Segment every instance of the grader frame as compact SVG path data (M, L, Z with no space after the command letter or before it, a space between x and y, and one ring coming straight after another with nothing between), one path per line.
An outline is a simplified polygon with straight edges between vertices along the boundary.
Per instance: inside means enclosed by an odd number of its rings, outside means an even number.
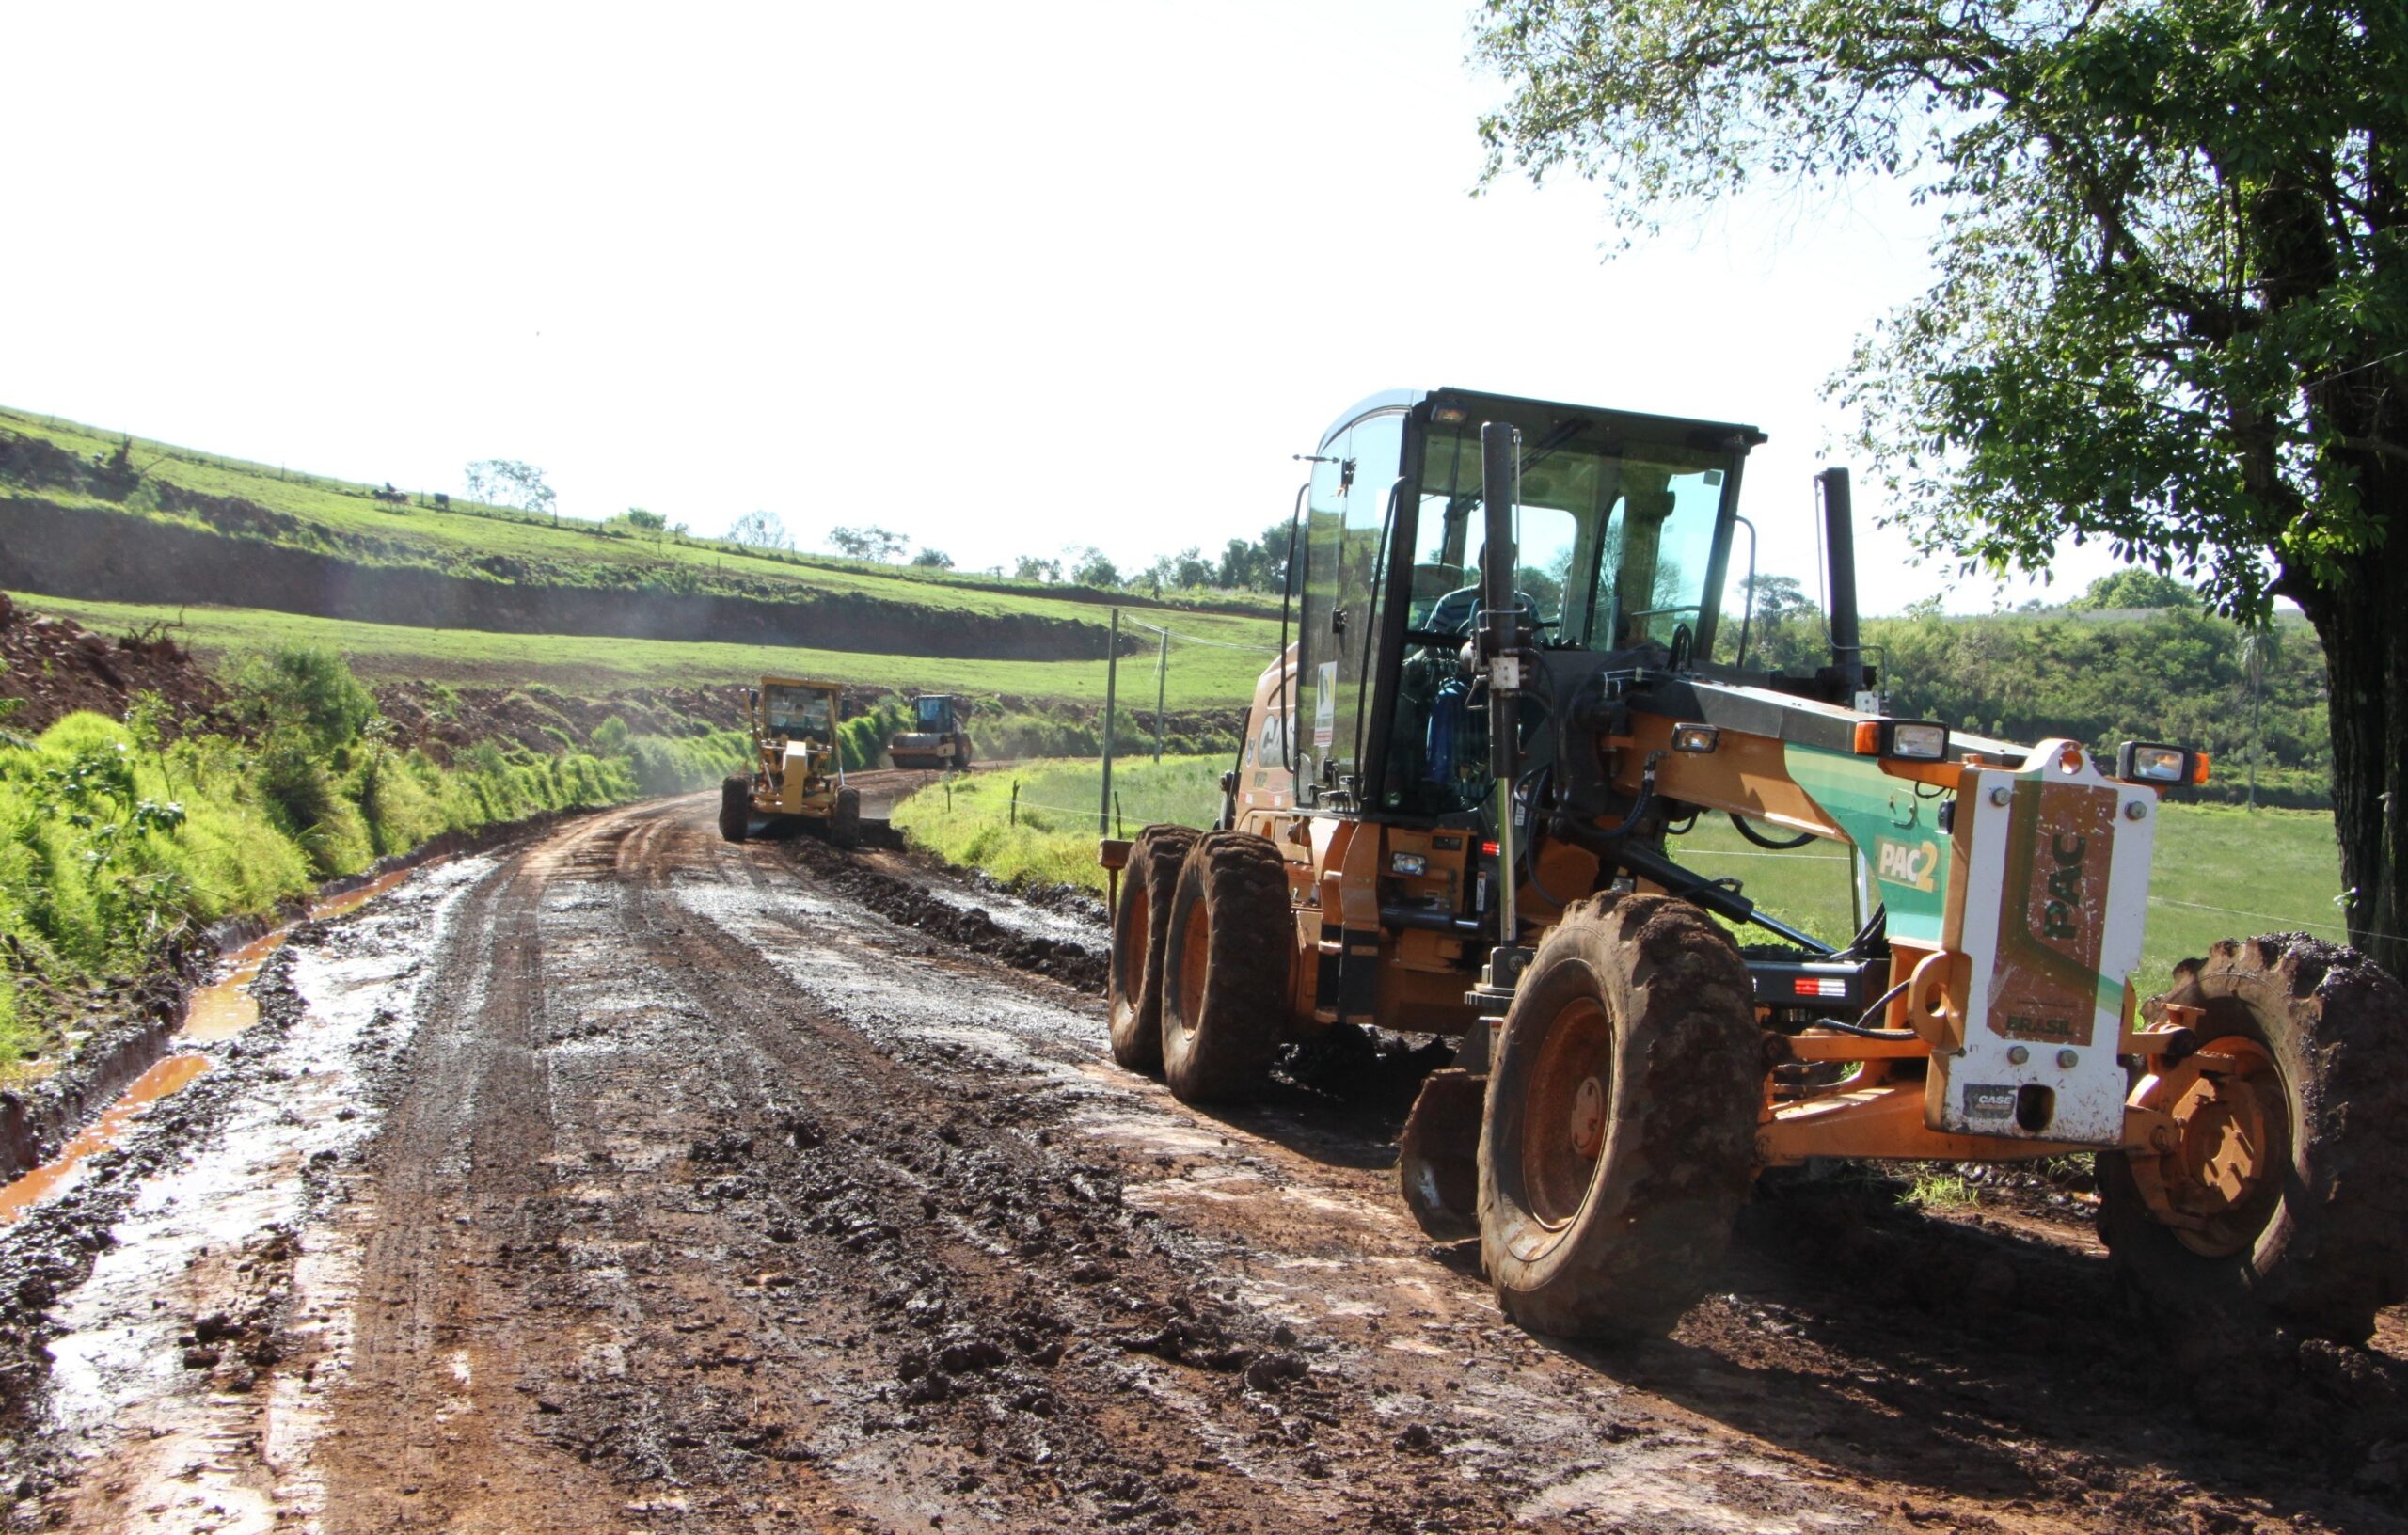
M723 780L719 825L723 840L739 843L755 836L784 837L807 830L844 848L859 844L861 821L859 791L846 783L837 732L843 719L843 685L834 682L792 676L764 676L747 700L747 721L755 763L752 770Z
M1505 1308L1536 1330L1608 1336L1663 1328L1697 1295L1755 1174L1820 1158L1976 1162L2101 1152L2109 1237L2138 1283L2194 1304L2275 1309L2310 1330L2364 1337L2377 1297L2408 1295L2408 1239L2326 1237L2312 1263L2290 1233L2334 1224L2333 1130L2302 1117L2321 1095L2314 1037L2337 1026L2304 999L2302 968L2267 944L2224 945L2146 1003L2136 983L2157 813L2163 789L2206 779L2203 752L2129 741L2108 761L2069 738L2019 746L1889 716L1857 632L1847 476L1823 474L1830 659L1804 675L1749 666L1750 608L1722 623L1750 427L1450 390L1373 396L1323 436L1300 504L1289 592L1296 639L1260 677L1217 830L1157 827L1101 849L1116 877L1111 1029L1117 1056L1197 1100L1258 1092L1280 1049L1348 1023L1459 1038L1455 1064L1430 1078L1400 1140L1400 1192L1434 1235L1478 1235ZM1736 884L1698 876L1667 849L1703 815L1724 815L1768 851L1816 840L1851 848L1864 923L1851 942L1833 945L1760 912ZM1743 950L1718 919L1779 940Z

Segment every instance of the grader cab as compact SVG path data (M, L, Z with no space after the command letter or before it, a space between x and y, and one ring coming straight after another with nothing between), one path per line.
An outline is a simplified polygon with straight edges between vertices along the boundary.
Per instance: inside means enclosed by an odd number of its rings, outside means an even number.
M755 760L753 769L723 780L718 828L725 841L739 843L755 836L780 837L809 830L841 847L852 847L860 842L861 817L858 789L846 785L836 728L842 721L842 684L767 675L748 700L748 721Z
M2408 1294L2408 1232L2379 1206L2408 1163L2393 1126L2337 1105L2397 1076L2408 1006L2384 976L2297 936L2224 944L2146 993L2137 975L2161 793L2206 778L2205 756L2172 743L2125 742L2110 759L2069 738L2018 745L1889 715L1858 635L1846 472L1823 474L1830 655L1805 675L1770 672L1750 654L1753 580L1733 583L1739 488L1754 428L1446 389L1375 396L1338 419L1314 453L1289 573L1293 641L1260 680L1216 830L1159 826L1102 850L1117 876L1110 991L1114 1052L1189 1100L1242 1100L1261 1089L1280 1050L1343 1024L1457 1038L1455 1065L1430 1077L1400 1140L1400 1192L1434 1235L1476 1236L1504 1309L1538 1332L1618 1337L1668 1328L1704 1290L1758 1172L1820 1158L1981 1161L2098 1154L2104 1235L2126 1275L2162 1310L2227 1309L2338 1337L2364 1338L2377 1307ZM1759 911L1737 881L1707 879L1682 864L1678 839L1714 815L1772 851L1821 840L1852 849L1861 924L1846 943L1828 942Z

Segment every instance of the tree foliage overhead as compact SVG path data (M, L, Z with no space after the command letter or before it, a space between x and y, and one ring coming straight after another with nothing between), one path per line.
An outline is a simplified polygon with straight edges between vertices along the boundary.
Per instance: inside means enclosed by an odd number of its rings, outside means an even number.
M1491 175L1572 171L1600 183L1626 233L1766 179L1793 185L1868 175L1903 177L1943 212L1932 287L1877 325L1835 379L1911 537L1992 571L2045 568L2062 543L2102 538L2127 561L2185 575L2213 608L2262 624L2277 595L2296 601L2319 631L2330 681L2335 812L2353 939L2404 974L2408 972L2408 713L2392 694L2408 667L2408 539L2390 536L2408 513L2408 7L2397 0L1486 0L1474 53L1509 81L1510 99L1481 123Z
M1566 168L1598 182L1629 232L1753 182L1903 173L1947 209L1936 285L1867 339L1843 377L1847 397L1866 410L1869 446L1918 514L1910 527L1928 546L2001 568L2045 566L2062 538L2105 537L2127 557L2199 575L2211 600L2248 618L2263 611L2270 591L2303 598L2379 533L2362 484L2369 457L2408 464L2398 390L2408 379L2408 252L2402 252L2400 157L2408 149L2408 13L2396 4L2288 0L1490 0L1476 49L1515 85L1511 102L1482 122L1494 176L1512 164L1537 177Z

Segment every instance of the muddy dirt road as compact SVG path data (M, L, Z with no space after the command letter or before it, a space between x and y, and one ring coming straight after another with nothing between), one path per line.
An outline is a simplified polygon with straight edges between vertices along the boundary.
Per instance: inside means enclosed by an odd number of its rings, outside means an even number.
M46 1340L51 1378L8 1442L19 1527L95 1530L1419 1530L1525 1527L1662 1531L2400 1529L2400 1327L2387 1317L2381 1353L2268 1343L2249 1369L2192 1372L2131 1332L2078 1212L2009 1202L1946 1218L1898 1208L1893 1190L1842 1180L1760 1198L1723 1287L1669 1341L1609 1353L1547 1344L1503 1324L1465 1249L1431 1247L1389 1192L1393 1139L1419 1059L1398 1052L1322 1063L1265 1108L1215 1118L1109 1065L1099 1002L1035 968L1079 977L1102 938L1091 917L978 892L887 854L720 842L698 798L592 815L512 850L433 866L349 919L304 926L261 976L262 1020L77 1188L0 1235L12 1336Z

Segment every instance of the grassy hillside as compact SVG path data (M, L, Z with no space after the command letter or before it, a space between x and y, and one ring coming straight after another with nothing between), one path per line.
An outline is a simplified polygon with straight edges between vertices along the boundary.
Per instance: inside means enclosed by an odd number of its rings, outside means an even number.
M572 518L555 519L452 498L448 509L436 509L430 495L404 490L399 502L379 498L378 487L218 456L0 406L0 433L53 445L82 464L104 463L124 450L136 484L121 497L36 483L8 487L55 503L154 522L175 524L337 557L371 567L406 567L515 584L780 597L842 593L927 609L931 614L1036 615L1102 624L1106 606L1152 607L1143 596L976 574L875 564L665 533L654 535ZM1216 593L1201 603L1159 605L1225 635L1233 621L1247 632L1278 610L1275 596ZM156 486L246 504L265 515L164 503Z
M1101 705L1107 671L1103 661L1026 661L911 657L775 646L435 629L335 620L241 608L181 608L63 599L33 593L10 593L30 609L64 614L103 632L129 632L165 625L179 641L213 659L260 653L292 643L321 645L344 655L357 673L371 680L422 679L465 685L513 687L539 683L578 694L597 695L635 687L720 687L773 672L819 675L862 686L916 691L955 691ZM1237 706L1249 697L1268 652L1180 645L1168 673L1167 706L1173 710ZM1153 661L1139 656L1122 659L1122 704L1152 708ZM1181 632L1206 629L1213 615L1180 615Z

